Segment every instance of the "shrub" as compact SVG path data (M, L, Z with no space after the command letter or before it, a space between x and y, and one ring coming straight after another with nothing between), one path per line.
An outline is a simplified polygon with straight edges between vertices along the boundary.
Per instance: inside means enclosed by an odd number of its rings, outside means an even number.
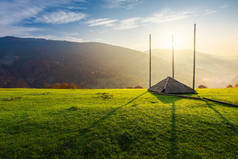
M236 82L235 87L238 88L238 83L237 84Z
M204 85L199 85L198 88L203 89L208 87Z
M72 83L68 86L72 89L82 88L83 87L79 87L74 83Z
M234 87L230 84L226 86L228 87L226 88L232 88Z
M139 89L142 89L143 87L138 85L133 88Z

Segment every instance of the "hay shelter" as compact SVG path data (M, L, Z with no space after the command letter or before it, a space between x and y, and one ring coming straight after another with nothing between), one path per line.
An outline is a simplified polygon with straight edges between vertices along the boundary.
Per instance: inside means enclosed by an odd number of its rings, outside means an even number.
M195 94L196 92L196 91L188 86L187 86L184 84L170 77L168 77L158 83L152 86L152 87L148 90L156 93L169 94Z

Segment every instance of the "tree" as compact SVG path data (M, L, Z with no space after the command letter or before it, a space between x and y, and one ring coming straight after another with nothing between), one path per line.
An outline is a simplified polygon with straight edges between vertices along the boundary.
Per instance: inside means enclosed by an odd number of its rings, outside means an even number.
M69 84L67 83L62 83L60 87L60 88L65 89L69 88Z
M61 89L75 89L79 88L75 83L71 83L71 84L64 82L66 83L57 83L51 84L45 83L44 86L46 88Z

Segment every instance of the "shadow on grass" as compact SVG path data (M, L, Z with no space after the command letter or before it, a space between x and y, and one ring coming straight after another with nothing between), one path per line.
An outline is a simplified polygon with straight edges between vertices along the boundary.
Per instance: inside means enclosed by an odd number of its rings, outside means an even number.
M176 123L176 107L175 103L176 101L182 99L178 97L174 97L163 95L158 95L152 92L149 92L153 95L157 97L157 99L163 103L167 104L171 104L172 108L171 106L171 135L169 140L170 142L170 153L168 157L168 158L175 159L177 158L178 150L177 144L177 140Z
M206 101L205 102L209 108L213 110L224 122L227 126L229 128L234 131L234 132L238 134L238 130L236 126L237 125L235 125L231 122L225 117L217 110L210 104L208 103L210 102Z
M145 91L145 92L128 101L128 102L122 105L117 107L106 114L101 118L92 123L91 125L86 128L79 131L76 135L72 136L65 137L60 140L62 140L62 144L58 145L58 149L57 147L56 151L52 152L49 153L49 156L57 155L58 156L64 156L64 153L68 150L73 152L74 151L78 151L77 153L81 154L82 155L86 158L91 158L89 157L90 155L92 156L96 155L97 152L94 152L91 147L87 147L88 142L86 134L90 133L91 129L95 127L102 122L111 116L117 111L123 107L128 105L135 101L139 98L147 93L149 91ZM82 142L84 146L82 148Z
M117 111L123 107L128 105L147 93L147 91L137 96L126 103L118 107L117 107L105 115L101 118L92 123L91 125L84 129L80 130L78 134L72 137L68 138L67 137L62 140L64 140L64 144L60 146L66 147L70 147L74 148L76 143L77 143L76 141L78 137L80 137L84 136L91 131L91 129L95 127L102 122L108 118L112 115Z
M176 110L175 103L173 100L172 105L172 109L171 113L172 111L171 118L171 133L170 144L171 142L170 151L170 157L171 159L175 159L177 155L177 149L178 151L177 143L176 128L176 116L175 112Z
M139 95L127 102L127 103L116 108L111 111L98 120L94 122L88 127L80 131L79 135L82 136L89 132L90 130L91 129L95 127L97 125L105 120L112 115L117 111L123 107L128 105L136 100L147 93L147 91Z

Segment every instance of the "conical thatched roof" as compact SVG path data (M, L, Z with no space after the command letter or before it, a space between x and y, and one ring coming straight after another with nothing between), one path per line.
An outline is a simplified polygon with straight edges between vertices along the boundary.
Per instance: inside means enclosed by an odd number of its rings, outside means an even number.
M172 94L192 94L196 93L196 91L182 83L170 77L167 77L167 78L161 81L153 86L148 90L159 93Z

